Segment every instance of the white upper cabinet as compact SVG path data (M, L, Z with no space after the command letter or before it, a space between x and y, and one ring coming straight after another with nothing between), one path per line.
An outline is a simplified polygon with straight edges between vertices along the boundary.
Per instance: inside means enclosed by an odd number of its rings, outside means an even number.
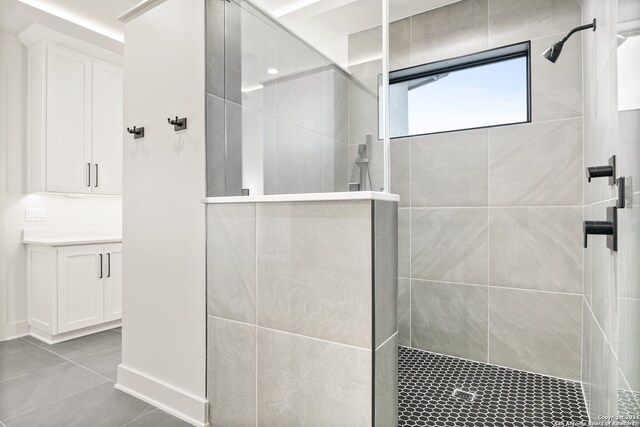
M93 174L92 181L93 193L104 194L122 194L122 164L123 148L122 144L123 132L123 68L98 61L93 61L93 103L92 138L93 144L92 148Z
M46 190L54 192L91 193L89 170L92 159L91 145L92 139L92 112L91 108L92 96L92 62L91 58L54 46L49 46L47 54L46 102Z
M122 68L74 51L42 41L29 48L28 61L28 151L29 165L28 182L29 192L61 192L70 193L121 194L122 180L123 108L123 72Z

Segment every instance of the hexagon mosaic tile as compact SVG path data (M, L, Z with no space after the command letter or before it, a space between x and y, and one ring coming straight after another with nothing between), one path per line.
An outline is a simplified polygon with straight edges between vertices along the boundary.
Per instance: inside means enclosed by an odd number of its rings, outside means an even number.
M482 363L427 352L400 346L399 351L399 426L420 426L447 427L451 426L488 427L573 425L588 425L588 418L580 383ZM457 393L458 397L452 397L456 390L462 391Z

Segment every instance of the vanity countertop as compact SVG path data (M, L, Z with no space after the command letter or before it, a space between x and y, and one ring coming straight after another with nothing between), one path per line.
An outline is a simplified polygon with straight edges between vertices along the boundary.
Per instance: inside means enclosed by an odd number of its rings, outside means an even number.
M120 231L107 229L103 230L35 230L23 229L23 243L27 244L47 246L63 246L93 244L118 243L122 242L122 235Z

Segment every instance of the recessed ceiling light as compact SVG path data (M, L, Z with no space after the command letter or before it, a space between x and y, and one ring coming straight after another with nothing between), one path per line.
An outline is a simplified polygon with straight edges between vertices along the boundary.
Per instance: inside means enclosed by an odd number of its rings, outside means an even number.
M278 70L274 68L271 68L267 70L267 73L271 75L275 75L279 73L279 71Z

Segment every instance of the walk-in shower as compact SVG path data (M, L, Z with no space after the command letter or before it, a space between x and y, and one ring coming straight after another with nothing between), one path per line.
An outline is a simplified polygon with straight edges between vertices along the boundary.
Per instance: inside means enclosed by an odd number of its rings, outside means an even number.
M210 403L232 425L236 396L252 401L246 424L300 425L312 419L321 425L369 424L442 426L585 425L602 417L640 414L640 363L638 320L640 293L638 192L626 182L624 207L617 210L620 241L614 254L598 235L583 249L582 220L603 220L620 193L605 180L586 181L583 167L603 164L615 153L620 161L617 176L638 175L640 12L639 0L564 1L438 0L299 2L208 0L207 163L208 204L218 196L260 196L245 203L228 197L209 209L209 321L218 334L210 335ZM232 397L215 388L215 379L236 386ZM217 366L214 352L228 348L239 349L235 357L225 353ZM224 372L246 372L235 385ZM228 249L245 255L226 263ZM385 337L379 337L379 319L385 319ZM288 386L267 387L282 376ZM340 410L325 411L338 398ZM596 25L598 32L577 33ZM397 403L389 395L398 386Z

